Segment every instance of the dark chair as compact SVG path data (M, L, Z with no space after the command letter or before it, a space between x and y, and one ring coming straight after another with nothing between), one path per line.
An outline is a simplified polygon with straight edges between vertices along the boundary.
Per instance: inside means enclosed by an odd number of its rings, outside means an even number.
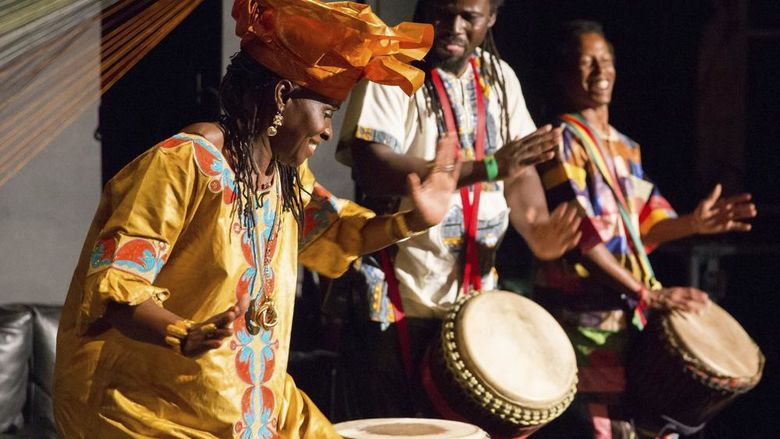
M51 398L57 329L62 306L44 305L0 304L0 438L10 437L19 438L55 438Z

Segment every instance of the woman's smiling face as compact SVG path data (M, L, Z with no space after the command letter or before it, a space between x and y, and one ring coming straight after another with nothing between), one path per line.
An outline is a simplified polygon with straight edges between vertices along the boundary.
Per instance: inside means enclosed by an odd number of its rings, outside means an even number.
M277 135L269 138L272 151L275 159L284 164L298 166L314 154L318 145L322 142L328 140L333 137L332 119L335 112L339 109L340 101L322 96L305 88L300 87L291 92L282 112L284 118L282 124L278 129Z

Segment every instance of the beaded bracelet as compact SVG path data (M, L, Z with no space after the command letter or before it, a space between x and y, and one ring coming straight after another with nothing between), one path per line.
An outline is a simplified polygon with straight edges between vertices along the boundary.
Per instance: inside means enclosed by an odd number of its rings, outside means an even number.
M191 328L194 324L194 321L183 319L170 324L166 328L166 333L165 342L175 351L180 354L182 353L181 346L184 340L188 335Z
M424 232L424 231L415 232L411 230L406 222L405 216L406 212L399 212L392 215L389 220L385 225L386 233L396 241L401 241L420 234Z

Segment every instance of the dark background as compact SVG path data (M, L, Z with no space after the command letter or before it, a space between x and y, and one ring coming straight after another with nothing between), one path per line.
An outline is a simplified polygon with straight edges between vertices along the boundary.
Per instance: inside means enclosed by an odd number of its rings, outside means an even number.
M206 0L199 6L121 79L102 96L99 112L99 123L98 134L102 143L102 168L104 184L123 167L141 153L193 122L214 120L218 112L217 90L221 76L221 5L219 1Z
M716 181L699 176L693 171L709 152L698 144L697 105L701 97L698 58L708 43L701 36L720 2L699 0L616 1L600 0L507 0L494 29L502 55L518 72L530 111L539 125L544 121L550 62L551 32L560 22L578 17L601 21L616 53L617 80L610 118L613 125L642 145L644 167L679 212L690 212ZM744 160L746 171L738 177L738 186L753 193L760 212L751 234L683 241L653 254L652 258L660 279L667 285L687 285L692 275L688 267L697 256L703 263L694 270L702 278L701 282L758 342L767 358L764 379L755 390L739 399L707 427L705 438L780 438L778 419L780 403L780 354L775 313L780 305L774 276L780 269L778 222L780 218L780 189L775 171L780 168L780 153L776 151L780 128L780 95L777 84L780 74L780 2L774 0L746 1L747 21L733 25L746 34L744 113L734 116L744 118L744 144L734 149L734 158ZM102 98L99 133L102 141L104 182L141 152L193 121L212 120L216 114L216 91L221 73L220 58L221 2L207 0ZM309 355L290 367L300 386L308 391L326 413L338 420L342 403L329 384L338 373L331 356ZM293 332L293 349L306 352L326 345L320 327L316 279L307 277ZM505 279L521 279L530 267L530 256L519 238L511 232L503 245L500 266ZM718 105L727 110L732 103L726 97ZM520 265L508 265L505 261L522 261Z

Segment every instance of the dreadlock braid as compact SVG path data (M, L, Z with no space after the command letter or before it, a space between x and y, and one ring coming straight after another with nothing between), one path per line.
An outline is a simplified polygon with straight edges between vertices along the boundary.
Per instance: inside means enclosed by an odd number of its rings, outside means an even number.
M262 198L257 186L258 178L263 170L258 169L253 157L253 142L266 128L264 121L277 110L272 104L274 87L282 78L255 61L241 50L233 56L219 90L221 112L219 123L224 139L223 152L235 176L233 209L244 226L251 230L255 227L254 209L262 204ZM272 164L276 166L281 190L283 210L292 212L300 230L302 226L303 214L302 187L297 167L280 163L272 158Z
M302 195L306 191L301 182L299 172L296 166L277 163L280 181L282 185L283 205L283 210L291 212L296 221L300 233L303 229L304 213L304 203Z
M489 29L483 42L480 47L482 49L480 54L481 62L481 69L480 73L485 80L487 84L491 84L494 88L498 90L497 98L500 106L501 130L504 141L510 141L509 126L508 101L506 90L505 80L501 66L501 58L493 36L492 29Z

